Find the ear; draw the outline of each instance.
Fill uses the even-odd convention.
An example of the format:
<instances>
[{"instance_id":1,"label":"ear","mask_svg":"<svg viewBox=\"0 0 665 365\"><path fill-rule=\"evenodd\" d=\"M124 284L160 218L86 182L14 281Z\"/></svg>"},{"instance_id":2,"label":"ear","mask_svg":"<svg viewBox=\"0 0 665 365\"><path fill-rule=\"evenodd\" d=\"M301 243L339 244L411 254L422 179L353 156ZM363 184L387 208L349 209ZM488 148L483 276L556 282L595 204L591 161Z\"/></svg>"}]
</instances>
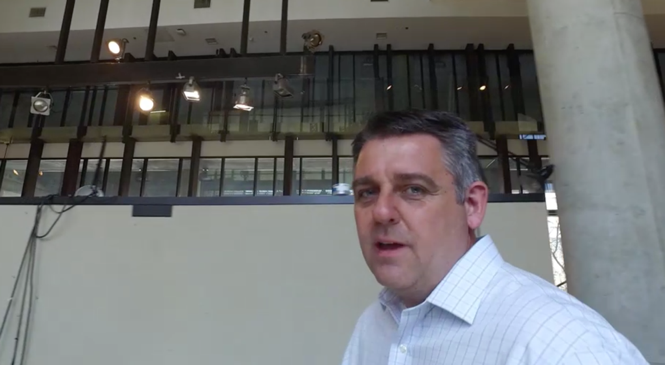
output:
<instances>
[{"instance_id":1,"label":"ear","mask_svg":"<svg viewBox=\"0 0 665 365\"><path fill-rule=\"evenodd\" d=\"M470 230L476 230L481 224L484 218L487 206L489 189L485 183L478 181L472 184L467 190L466 197L464 202L467 218L467 223Z\"/></svg>"}]
</instances>

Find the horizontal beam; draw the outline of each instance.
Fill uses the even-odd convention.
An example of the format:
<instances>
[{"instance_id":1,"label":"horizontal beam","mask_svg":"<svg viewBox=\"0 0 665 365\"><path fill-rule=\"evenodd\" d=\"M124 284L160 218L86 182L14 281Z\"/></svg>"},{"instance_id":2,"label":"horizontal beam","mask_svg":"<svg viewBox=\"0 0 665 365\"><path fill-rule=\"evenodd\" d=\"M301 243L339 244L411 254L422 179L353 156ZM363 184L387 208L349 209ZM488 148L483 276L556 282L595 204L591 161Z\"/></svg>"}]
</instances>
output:
<instances>
[{"instance_id":1,"label":"horizontal beam","mask_svg":"<svg viewBox=\"0 0 665 365\"><path fill-rule=\"evenodd\" d=\"M0 67L0 88L31 87L57 87L88 86L110 84L123 84L162 83L175 82L178 74L195 77L199 80L217 80L238 78L271 77L278 73L285 75L311 75L314 69L314 58L310 56L281 56L274 56L238 58L220 58L141 62L129 63L100 63L17 66Z\"/></svg>"}]
</instances>

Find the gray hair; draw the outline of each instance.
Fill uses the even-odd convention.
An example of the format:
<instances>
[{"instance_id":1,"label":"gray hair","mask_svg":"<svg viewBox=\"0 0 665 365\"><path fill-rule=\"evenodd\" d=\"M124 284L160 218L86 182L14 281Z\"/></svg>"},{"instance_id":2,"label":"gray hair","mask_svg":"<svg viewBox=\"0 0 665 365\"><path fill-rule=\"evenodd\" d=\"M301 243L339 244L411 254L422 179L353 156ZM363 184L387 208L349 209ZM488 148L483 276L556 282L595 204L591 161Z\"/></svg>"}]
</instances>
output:
<instances>
[{"instance_id":1,"label":"gray hair","mask_svg":"<svg viewBox=\"0 0 665 365\"><path fill-rule=\"evenodd\" d=\"M354 166L364 145L370 140L401 136L422 134L432 136L440 141L443 151L443 163L453 178L456 192L456 199L459 204L463 203L466 197L466 191L475 181L485 181L483 171L477 156L477 138L462 119L450 113L438 111L393 111L379 113L370 118L365 126L356 136L352 144L354 162Z\"/></svg>"}]
</instances>

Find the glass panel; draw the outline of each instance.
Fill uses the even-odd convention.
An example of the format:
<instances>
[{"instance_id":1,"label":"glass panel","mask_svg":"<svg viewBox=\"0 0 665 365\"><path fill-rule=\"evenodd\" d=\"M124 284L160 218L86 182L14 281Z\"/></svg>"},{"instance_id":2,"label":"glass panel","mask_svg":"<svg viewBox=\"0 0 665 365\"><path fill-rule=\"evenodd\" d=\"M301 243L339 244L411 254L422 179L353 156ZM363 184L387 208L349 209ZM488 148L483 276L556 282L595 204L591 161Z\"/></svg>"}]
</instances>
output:
<instances>
[{"instance_id":1,"label":"glass panel","mask_svg":"<svg viewBox=\"0 0 665 365\"><path fill-rule=\"evenodd\" d=\"M122 159L110 159L109 164L109 170L104 192L106 196L117 196L119 192L120 184L120 179L122 163Z\"/></svg>"},{"instance_id":2,"label":"glass panel","mask_svg":"<svg viewBox=\"0 0 665 365\"><path fill-rule=\"evenodd\" d=\"M80 122L83 111L84 104L86 91L83 89L81 90L71 90L69 100L66 106L64 104L66 114L65 118L65 126L78 126Z\"/></svg>"},{"instance_id":3,"label":"glass panel","mask_svg":"<svg viewBox=\"0 0 665 365\"><path fill-rule=\"evenodd\" d=\"M441 55L435 56L435 67L437 87L438 97L438 104L439 110L457 113L455 100L456 86L454 80L452 62L452 55L447 54L445 55Z\"/></svg>"},{"instance_id":4,"label":"glass panel","mask_svg":"<svg viewBox=\"0 0 665 365\"><path fill-rule=\"evenodd\" d=\"M525 183L523 173L526 172L524 167L518 164L517 161L511 158L509 160L511 185L512 189L512 194L521 194L523 191L523 183ZM528 193L525 190L524 193Z\"/></svg>"},{"instance_id":5,"label":"glass panel","mask_svg":"<svg viewBox=\"0 0 665 365\"><path fill-rule=\"evenodd\" d=\"M142 172L144 163L144 159L134 159L132 163L131 178L130 183L129 196L140 196L141 191L142 179Z\"/></svg>"},{"instance_id":6,"label":"glass panel","mask_svg":"<svg viewBox=\"0 0 665 365\"><path fill-rule=\"evenodd\" d=\"M20 197L21 195L26 172L27 160L7 160L5 166L4 174L3 174L0 186L0 197Z\"/></svg>"},{"instance_id":7,"label":"glass panel","mask_svg":"<svg viewBox=\"0 0 665 365\"><path fill-rule=\"evenodd\" d=\"M358 123L364 123L369 116L375 112L375 85L373 65L373 58L371 54L364 53L355 55L355 108L356 116L355 121Z\"/></svg>"},{"instance_id":8,"label":"glass panel","mask_svg":"<svg viewBox=\"0 0 665 365\"><path fill-rule=\"evenodd\" d=\"M485 53L486 72L488 78L486 87L488 88L483 92L488 92L490 93L489 97L493 119L496 121L500 121L504 120L501 99L501 84L499 81L499 77L497 67L497 59L495 53Z\"/></svg>"},{"instance_id":9,"label":"glass panel","mask_svg":"<svg viewBox=\"0 0 665 365\"><path fill-rule=\"evenodd\" d=\"M258 158L257 179L257 188L256 195L273 195L273 189L275 160L274 158Z\"/></svg>"},{"instance_id":10,"label":"glass panel","mask_svg":"<svg viewBox=\"0 0 665 365\"><path fill-rule=\"evenodd\" d=\"M273 194L277 196L281 196L283 195L284 173L284 158L277 158L276 161L276 173L275 190L275 194Z\"/></svg>"},{"instance_id":11,"label":"glass panel","mask_svg":"<svg viewBox=\"0 0 665 365\"><path fill-rule=\"evenodd\" d=\"M16 108L14 121L13 126L14 128L21 127L27 127L31 116L30 112L31 102L31 97L37 94L30 91L25 91L20 93L19 100L18 104Z\"/></svg>"},{"instance_id":12,"label":"glass panel","mask_svg":"<svg viewBox=\"0 0 665 365\"><path fill-rule=\"evenodd\" d=\"M13 104L15 93L13 92L3 92L0 96L0 129L8 128L12 110L13 108Z\"/></svg>"},{"instance_id":13,"label":"glass panel","mask_svg":"<svg viewBox=\"0 0 665 365\"><path fill-rule=\"evenodd\" d=\"M179 159L149 159L147 167L144 191L142 196L149 197L173 197L177 196L176 192L178 180Z\"/></svg>"},{"instance_id":14,"label":"glass panel","mask_svg":"<svg viewBox=\"0 0 665 365\"><path fill-rule=\"evenodd\" d=\"M177 119L176 123L183 125L189 124L189 113L191 106L192 108L192 103L187 101L182 97L178 97L176 100L178 107Z\"/></svg>"},{"instance_id":15,"label":"glass panel","mask_svg":"<svg viewBox=\"0 0 665 365\"><path fill-rule=\"evenodd\" d=\"M116 88L108 88L106 96L106 101L104 105L104 113L103 118L101 121L101 125L110 126L114 125L115 113L116 103L117 105L118 89Z\"/></svg>"},{"instance_id":16,"label":"glass panel","mask_svg":"<svg viewBox=\"0 0 665 365\"><path fill-rule=\"evenodd\" d=\"M190 124L207 125L209 122L210 112L212 109L212 105L214 90L213 85L209 83L200 83L199 86L201 89L200 98L200 102L193 102L189 103L185 101L186 102L181 103L181 106L191 104L192 108L191 116L190 120ZM176 96L181 99L184 98L179 94Z\"/></svg>"},{"instance_id":17,"label":"glass panel","mask_svg":"<svg viewBox=\"0 0 665 365\"><path fill-rule=\"evenodd\" d=\"M479 160L482 168L483 168L487 184L491 193L502 193L503 181L502 174L497 157L492 157L486 158L480 157Z\"/></svg>"},{"instance_id":18,"label":"glass panel","mask_svg":"<svg viewBox=\"0 0 665 365\"><path fill-rule=\"evenodd\" d=\"M49 93L52 99L52 105L50 115L45 117L45 127L59 127L62 120L62 115L65 108L65 102L67 91L63 90L61 91L54 91Z\"/></svg>"},{"instance_id":19,"label":"glass panel","mask_svg":"<svg viewBox=\"0 0 665 365\"><path fill-rule=\"evenodd\" d=\"M426 104L424 98L425 97L424 90L424 71L421 62L421 53L409 55L409 62L408 66L409 68L410 94L410 107L416 109L424 109Z\"/></svg>"},{"instance_id":20,"label":"glass panel","mask_svg":"<svg viewBox=\"0 0 665 365\"><path fill-rule=\"evenodd\" d=\"M222 158L202 158L200 161L199 188L196 196L209 197L215 197L220 196L220 186L222 175Z\"/></svg>"},{"instance_id":21,"label":"glass panel","mask_svg":"<svg viewBox=\"0 0 665 365\"><path fill-rule=\"evenodd\" d=\"M253 195L255 158L226 158L224 164L223 195Z\"/></svg>"},{"instance_id":22,"label":"glass panel","mask_svg":"<svg viewBox=\"0 0 665 365\"><path fill-rule=\"evenodd\" d=\"M86 111L85 124L92 126L96 126L100 125L100 116L103 98L104 91L104 87L91 87L90 91L89 98L88 110ZM93 108L92 118L90 118L90 108Z\"/></svg>"},{"instance_id":23,"label":"glass panel","mask_svg":"<svg viewBox=\"0 0 665 365\"><path fill-rule=\"evenodd\" d=\"M191 169L191 160L187 158L182 160L182 165L180 177L180 181L179 190L177 196L182 197L187 197L188 195L189 184L189 180Z\"/></svg>"},{"instance_id":24,"label":"glass panel","mask_svg":"<svg viewBox=\"0 0 665 365\"><path fill-rule=\"evenodd\" d=\"M410 99L410 89L407 62L407 55L394 55L392 63L392 73L393 85L392 89L393 94L394 110L405 110L409 108L411 100Z\"/></svg>"},{"instance_id":25,"label":"glass panel","mask_svg":"<svg viewBox=\"0 0 665 365\"><path fill-rule=\"evenodd\" d=\"M333 102L335 107L332 117L332 123L331 127L333 132L345 132L348 130L353 130L356 116L355 113L354 87L353 80L353 63L354 55L337 55L338 65L336 78L334 82L334 98Z\"/></svg>"},{"instance_id":26,"label":"glass panel","mask_svg":"<svg viewBox=\"0 0 665 365\"><path fill-rule=\"evenodd\" d=\"M525 107L527 120L543 121L539 91L536 72L536 67L533 54L519 54L520 69Z\"/></svg>"},{"instance_id":27,"label":"glass panel","mask_svg":"<svg viewBox=\"0 0 665 365\"><path fill-rule=\"evenodd\" d=\"M353 157L339 157L339 183L344 183L351 184L353 181Z\"/></svg>"},{"instance_id":28,"label":"glass panel","mask_svg":"<svg viewBox=\"0 0 665 365\"><path fill-rule=\"evenodd\" d=\"M513 102L512 97L512 91L510 83L511 81L510 76L510 72L508 66L507 57L505 53L500 53L502 54L498 54L499 64L499 74L501 82L500 89L503 104L504 120L509 121L517 121L517 116L516 116Z\"/></svg>"},{"instance_id":29,"label":"glass panel","mask_svg":"<svg viewBox=\"0 0 665 365\"><path fill-rule=\"evenodd\" d=\"M470 117L470 108L468 84L467 80L466 61L464 54L457 54L454 56L456 79L457 85L455 89L457 93L458 101L458 106L459 108L457 112L462 119L469 121Z\"/></svg>"},{"instance_id":30,"label":"glass panel","mask_svg":"<svg viewBox=\"0 0 665 365\"><path fill-rule=\"evenodd\" d=\"M300 195L300 178L301 178L300 174L301 158L293 158L293 163L292 184L291 195Z\"/></svg>"},{"instance_id":31,"label":"glass panel","mask_svg":"<svg viewBox=\"0 0 665 365\"><path fill-rule=\"evenodd\" d=\"M302 158L302 182L301 195L319 195L332 194L332 157L325 157L323 158Z\"/></svg>"},{"instance_id":32,"label":"glass panel","mask_svg":"<svg viewBox=\"0 0 665 365\"><path fill-rule=\"evenodd\" d=\"M154 100L154 105L153 112L146 114L148 115L147 124L149 125L153 125L168 124L168 114L160 111L165 111L168 107L167 105L163 105L163 100L165 85L161 85L158 87L151 88L152 96ZM136 124L140 124L137 119Z\"/></svg>"},{"instance_id":33,"label":"glass panel","mask_svg":"<svg viewBox=\"0 0 665 365\"><path fill-rule=\"evenodd\" d=\"M37 178L37 185L35 191L35 196L45 196L55 194L59 195L61 188L65 170L66 160L40 160L39 174Z\"/></svg>"},{"instance_id":34,"label":"glass panel","mask_svg":"<svg viewBox=\"0 0 665 365\"><path fill-rule=\"evenodd\" d=\"M95 176L95 172L97 168L98 163L99 159L88 159L88 160L84 177L84 185L92 185ZM104 175L104 171L106 167L106 161L103 159L100 168L99 180L96 183L100 188L103 182L102 180ZM77 182L80 182L80 178L83 161L81 161L79 168L79 178Z\"/></svg>"}]
</instances>

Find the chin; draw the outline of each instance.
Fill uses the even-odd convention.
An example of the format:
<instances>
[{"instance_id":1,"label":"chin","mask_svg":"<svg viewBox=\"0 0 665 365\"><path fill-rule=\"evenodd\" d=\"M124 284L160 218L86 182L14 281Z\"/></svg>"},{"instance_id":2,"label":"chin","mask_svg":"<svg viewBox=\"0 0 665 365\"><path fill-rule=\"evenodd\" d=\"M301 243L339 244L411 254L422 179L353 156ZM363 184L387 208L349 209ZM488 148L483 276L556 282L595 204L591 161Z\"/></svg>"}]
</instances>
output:
<instances>
[{"instance_id":1,"label":"chin","mask_svg":"<svg viewBox=\"0 0 665 365\"><path fill-rule=\"evenodd\" d=\"M409 287L411 283L407 278L407 274L398 268L394 267L380 267L372 269L372 271L376 280L379 284L389 289L398 290Z\"/></svg>"}]
</instances>

